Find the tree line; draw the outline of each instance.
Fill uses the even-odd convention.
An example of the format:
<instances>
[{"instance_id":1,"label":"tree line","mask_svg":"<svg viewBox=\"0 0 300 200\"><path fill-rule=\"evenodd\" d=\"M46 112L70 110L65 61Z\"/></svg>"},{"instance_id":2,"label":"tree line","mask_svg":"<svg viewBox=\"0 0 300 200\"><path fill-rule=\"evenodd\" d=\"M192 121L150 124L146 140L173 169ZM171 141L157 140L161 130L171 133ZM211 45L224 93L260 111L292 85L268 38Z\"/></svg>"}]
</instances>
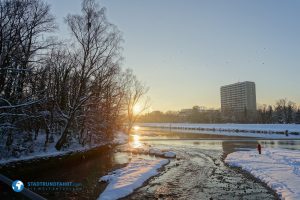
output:
<instances>
[{"instance_id":1,"label":"tree line","mask_svg":"<svg viewBox=\"0 0 300 200\"><path fill-rule=\"evenodd\" d=\"M17 144L35 140L41 134L45 135L44 142L45 149L51 143L55 143L55 149L67 148L72 141L82 145L112 140L115 129L120 129L125 119L129 123L135 120L132 116L132 109L143 97L147 89L129 69L124 70L120 67L122 59L121 50L122 36L117 27L108 21L105 8L101 7L95 0L83 0L81 14L68 14L65 19L71 36L64 41L56 36L57 26L54 16L50 13L50 6L42 0L0 0L0 140L10 153Z\"/></svg>"},{"instance_id":2,"label":"tree line","mask_svg":"<svg viewBox=\"0 0 300 200\"><path fill-rule=\"evenodd\" d=\"M269 124L273 123L286 124L295 123L300 124L300 107L295 103L286 99L280 99L273 105L263 105L259 106L256 112L248 112L245 108L245 111L241 112L222 112L219 110L207 110L199 109L199 106L195 106L190 109L178 111L166 111L168 112L155 111L148 113L146 113L139 117L138 122L155 123L160 123L158 122L167 123L254 123Z\"/></svg>"}]
</instances>

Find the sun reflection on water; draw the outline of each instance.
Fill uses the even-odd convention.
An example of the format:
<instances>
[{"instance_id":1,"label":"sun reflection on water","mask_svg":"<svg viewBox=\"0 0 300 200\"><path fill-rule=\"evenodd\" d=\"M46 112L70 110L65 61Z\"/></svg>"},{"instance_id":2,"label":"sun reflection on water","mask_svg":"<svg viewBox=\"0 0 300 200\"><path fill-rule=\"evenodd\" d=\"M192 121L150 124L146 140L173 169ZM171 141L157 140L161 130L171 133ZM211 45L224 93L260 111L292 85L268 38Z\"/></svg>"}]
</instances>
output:
<instances>
[{"instance_id":1,"label":"sun reflection on water","mask_svg":"<svg viewBox=\"0 0 300 200\"><path fill-rule=\"evenodd\" d=\"M142 144L140 140L140 136L136 134L132 134L131 136L131 140L130 144L132 148L138 148L142 146Z\"/></svg>"},{"instance_id":2,"label":"sun reflection on water","mask_svg":"<svg viewBox=\"0 0 300 200\"><path fill-rule=\"evenodd\" d=\"M141 128L139 126L135 126L133 127L134 131L137 131Z\"/></svg>"}]
</instances>

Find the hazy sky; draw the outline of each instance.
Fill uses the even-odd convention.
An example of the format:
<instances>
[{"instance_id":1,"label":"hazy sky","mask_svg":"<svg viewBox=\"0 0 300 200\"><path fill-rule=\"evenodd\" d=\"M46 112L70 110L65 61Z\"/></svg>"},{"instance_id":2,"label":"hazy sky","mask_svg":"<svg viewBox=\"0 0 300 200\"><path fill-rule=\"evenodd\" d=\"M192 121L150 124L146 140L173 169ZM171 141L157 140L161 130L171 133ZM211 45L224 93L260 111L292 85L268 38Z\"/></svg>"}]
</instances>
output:
<instances>
[{"instance_id":1,"label":"hazy sky","mask_svg":"<svg viewBox=\"0 0 300 200\"><path fill-rule=\"evenodd\" d=\"M150 87L149 95L152 102L152 110L177 110L183 108L188 108L196 105L220 108L220 86L240 81L254 81L256 85L258 104L273 104L277 99L285 97L300 104L300 11L300 1L296 0L277 1L269 0L254 0L248 1L236 0L103 0L99 3L106 7L109 21L117 26L122 31L124 40L123 46L124 68L132 68L137 76ZM69 13L80 13L81 0L48 0L60 26L60 33L64 35L69 32L62 19Z\"/></svg>"}]
</instances>

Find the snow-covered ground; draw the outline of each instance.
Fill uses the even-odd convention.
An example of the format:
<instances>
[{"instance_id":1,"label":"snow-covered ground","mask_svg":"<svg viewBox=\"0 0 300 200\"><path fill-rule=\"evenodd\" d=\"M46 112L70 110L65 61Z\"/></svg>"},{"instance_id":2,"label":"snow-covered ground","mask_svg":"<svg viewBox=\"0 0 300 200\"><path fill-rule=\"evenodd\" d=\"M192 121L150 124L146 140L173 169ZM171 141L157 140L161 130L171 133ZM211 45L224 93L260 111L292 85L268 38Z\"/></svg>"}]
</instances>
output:
<instances>
[{"instance_id":1,"label":"snow-covered ground","mask_svg":"<svg viewBox=\"0 0 300 200\"><path fill-rule=\"evenodd\" d=\"M270 138L279 139L300 139L300 124L200 124L178 123L142 123L137 126L146 127L159 128L168 129L172 129L172 131L183 132L197 133L201 133L217 135L235 136L248 137ZM284 134L286 130L289 132L288 137Z\"/></svg>"},{"instance_id":2,"label":"snow-covered ground","mask_svg":"<svg viewBox=\"0 0 300 200\"><path fill-rule=\"evenodd\" d=\"M240 167L253 175L257 178L266 183L270 188L274 189L279 196L283 199L288 200L295 200L300 199L300 151L296 150L276 149L266 148L268 149L262 149L262 153L260 156L256 150L245 151L241 151L235 152L230 154L226 157L225 162L232 166Z\"/></svg>"},{"instance_id":3,"label":"snow-covered ground","mask_svg":"<svg viewBox=\"0 0 300 200\"><path fill-rule=\"evenodd\" d=\"M170 161L166 159L153 159L155 160L137 158L133 158L129 164L125 167L114 171L107 175L100 178L100 181L108 182L108 185L104 191L98 198L100 200L113 200L121 198L129 195L136 189L142 186L145 181L154 176L158 174L158 169L167 164Z\"/></svg>"},{"instance_id":4,"label":"snow-covered ground","mask_svg":"<svg viewBox=\"0 0 300 200\"><path fill-rule=\"evenodd\" d=\"M108 142L104 142L90 145L83 146L77 143L72 145L67 149L59 151L55 149L55 143L51 143L45 150L44 145L44 135L40 134L35 142L33 152L27 152L24 154L17 157L1 157L1 154L0 157L0 165L3 165L11 163L18 161L24 161L37 159L53 157L57 156L61 156L72 153L88 151L88 150L102 146L108 144ZM128 142L128 135L122 132L117 132L113 141L112 140L112 144L123 144Z\"/></svg>"}]
</instances>

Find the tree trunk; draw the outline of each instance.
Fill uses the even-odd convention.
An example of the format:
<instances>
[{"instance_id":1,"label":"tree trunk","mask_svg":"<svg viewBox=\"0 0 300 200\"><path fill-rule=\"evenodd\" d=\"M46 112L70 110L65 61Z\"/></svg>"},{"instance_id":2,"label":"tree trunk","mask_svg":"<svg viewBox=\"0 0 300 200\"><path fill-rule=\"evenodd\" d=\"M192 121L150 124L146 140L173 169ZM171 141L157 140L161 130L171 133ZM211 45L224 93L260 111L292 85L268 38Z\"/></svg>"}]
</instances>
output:
<instances>
[{"instance_id":1,"label":"tree trunk","mask_svg":"<svg viewBox=\"0 0 300 200\"><path fill-rule=\"evenodd\" d=\"M62 146L66 143L68 131L68 128L65 128L63 132L61 137L60 138L57 142L55 146L55 147L57 150L61 150Z\"/></svg>"},{"instance_id":2,"label":"tree trunk","mask_svg":"<svg viewBox=\"0 0 300 200\"><path fill-rule=\"evenodd\" d=\"M60 138L57 142L55 146L55 147L57 150L61 150L62 146L65 144L66 144L67 141L68 131L71 124L71 122L73 118L74 117L70 117L70 118L67 123L63 132Z\"/></svg>"},{"instance_id":3,"label":"tree trunk","mask_svg":"<svg viewBox=\"0 0 300 200\"><path fill-rule=\"evenodd\" d=\"M34 140L37 140L37 137L39 132L39 128L37 127L35 127L35 133Z\"/></svg>"},{"instance_id":4,"label":"tree trunk","mask_svg":"<svg viewBox=\"0 0 300 200\"><path fill-rule=\"evenodd\" d=\"M49 134L50 132L48 126L45 126L45 127L46 136L44 145L46 148L49 141Z\"/></svg>"}]
</instances>

